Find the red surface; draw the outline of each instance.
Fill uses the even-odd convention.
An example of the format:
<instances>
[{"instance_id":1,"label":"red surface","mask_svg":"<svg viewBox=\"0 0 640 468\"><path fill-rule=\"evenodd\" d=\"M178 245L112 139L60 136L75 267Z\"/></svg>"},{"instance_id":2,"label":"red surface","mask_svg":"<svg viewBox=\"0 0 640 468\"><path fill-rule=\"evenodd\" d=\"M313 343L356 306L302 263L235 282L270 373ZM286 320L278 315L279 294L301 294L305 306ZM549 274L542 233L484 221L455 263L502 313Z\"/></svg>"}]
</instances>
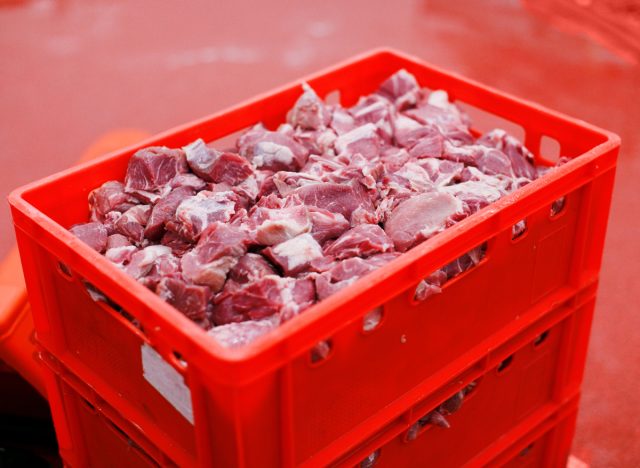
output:
<instances>
[{"instance_id":1,"label":"red surface","mask_svg":"<svg viewBox=\"0 0 640 468\"><path fill-rule=\"evenodd\" d=\"M225 106L364 49L382 44L404 49L433 62L616 131L623 139L580 415L574 449L577 455L597 466L635 466L640 460L637 383L640 372L640 313L639 261L640 203L636 189L640 171L640 134L636 128L640 117L640 69L587 38L567 34L522 9L515 1L495 0L479 3L436 0L420 2L349 2L317 2L312 5L284 2L219 5L206 11L191 11L183 5L153 2L12 1L0 9L0 139L3 168L0 185L4 196L14 187L71 165L88 145L100 135L115 128L133 127L155 132ZM0 219L0 251L7 252L13 240L7 210Z\"/></svg>"},{"instance_id":2,"label":"red surface","mask_svg":"<svg viewBox=\"0 0 640 468\"><path fill-rule=\"evenodd\" d=\"M529 327L538 327L563 304L591 311L600 264L619 142L615 135L391 52L376 52L305 78L321 98L337 89L345 106L351 106L399 68L406 68L424 87L447 89L455 99L520 125L538 164L544 163L539 145L543 134L557 140L564 154L575 159L427 241L362 281L323 301L257 343L232 351L216 345L203 331L65 229L88 218L88 191L110 179L122 180L134 147L14 191L10 200L39 343L130 420L136 423L179 464L199 463L288 465L328 463L379 431L393 431L406 426L406 419L421 399L473 362ZM198 137L214 141L261 121L273 129L282 121L302 90L299 81L227 111L177 128L141 144L181 147ZM196 421L194 429L144 380L137 356L143 342L151 343L190 383ZM564 402L568 386L576 393L582 379L590 317L588 313L564 339L566 348L558 355L576 354L567 367L532 380L538 384L524 385L513 401L537 401L536 386L557 381L551 403ZM488 253L478 266L445 285L443 293L417 305L412 298L420 279L484 242ZM103 303L92 301L81 280L89 281L140 322L144 335ZM334 352L322 365L310 366L309 351L318 341L331 338ZM372 333L362 334L363 315L383 304L385 321ZM527 232L513 241L512 226L522 219L527 219ZM551 203L564 195L567 201L561 213L550 216ZM495 417L490 423L495 436L505 430ZM518 411L504 413L507 428ZM178 353L189 365L181 367L173 356ZM59 273L61 261L73 275ZM477 432L478 446L488 431Z\"/></svg>"}]
</instances>

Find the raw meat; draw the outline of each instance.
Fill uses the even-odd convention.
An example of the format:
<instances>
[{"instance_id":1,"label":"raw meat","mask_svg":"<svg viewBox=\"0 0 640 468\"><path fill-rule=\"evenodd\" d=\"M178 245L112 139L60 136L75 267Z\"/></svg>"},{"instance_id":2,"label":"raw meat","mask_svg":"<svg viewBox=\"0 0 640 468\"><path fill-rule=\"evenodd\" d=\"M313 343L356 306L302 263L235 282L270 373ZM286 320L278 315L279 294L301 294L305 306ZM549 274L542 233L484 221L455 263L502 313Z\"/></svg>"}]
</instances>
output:
<instances>
[{"instance_id":1,"label":"raw meat","mask_svg":"<svg viewBox=\"0 0 640 468\"><path fill-rule=\"evenodd\" d=\"M148 147L140 150L133 155L129 162L125 179L125 191L130 192L137 191L154 192L166 185L177 175L181 173L186 173L188 169L184 152L180 150L163 147Z\"/></svg>"},{"instance_id":2,"label":"raw meat","mask_svg":"<svg viewBox=\"0 0 640 468\"><path fill-rule=\"evenodd\" d=\"M104 252L107 246L107 237L108 235L107 230L104 225L98 222L88 222L90 223L78 224L70 228L70 232L76 236L93 249L100 253Z\"/></svg>"},{"instance_id":3,"label":"raw meat","mask_svg":"<svg viewBox=\"0 0 640 468\"><path fill-rule=\"evenodd\" d=\"M275 132L258 122L235 141L235 149L219 149L199 138L180 150L156 146L139 150L130 159L124 181L107 181L89 194L89 223L75 225L69 230L113 263L204 328L224 346L233 347L247 344L290 318L385 265L414 246L553 169L534 166L534 157L520 141L498 128L475 139L467 114L442 90L423 90L414 76L401 69L382 83L375 93L362 97L351 107L324 103L310 86L302 84L303 93ZM483 244L435 271L415 287L415 301L421 301L441 292L446 282L479 264L487 249ZM415 424L448 425L445 416L457 408L462 399L455 395ZM367 331L381 323L381 309L376 309L364 317ZM331 343L323 340L311 352L320 360L331 352ZM558 214L564 207L564 198L553 203L550 215ZM526 232L526 222L514 225L514 237ZM557 166L569 160L562 157Z\"/></svg>"},{"instance_id":4,"label":"raw meat","mask_svg":"<svg viewBox=\"0 0 640 468\"><path fill-rule=\"evenodd\" d=\"M367 257L375 254L388 252L393 250L393 242L389 238L381 227L375 224L363 224L357 226L346 232L336 240L324 248L324 254L333 256L337 260L352 257Z\"/></svg>"},{"instance_id":5,"label":"raw meat","mask_svg":"<svg viewBox=\"0 0 640 468\"><path fill-rule=\"evenodd\" d=\"M387 234L393 241L397 250L403 252L414 246L418 242L425 240L445 229L449 220L454 216L463 213L463 205L461 201L449 194L438 192L430 192L413 197L403 202L394 209L384 226Z\"/></svg>"},{"instance_id":6,"label":"raw meat","mask_svg":"<svg viewBox=\"0 0 640 468\"><path fill-rule=\"evenodd\" d=\"M313 237L311 234L303 234L296 237L264 250L263 254L273 261L272 262L280 267L286 276L293 276L307 268L312 261L323 256L322 248Z\"/></svg>"}]
</instances>

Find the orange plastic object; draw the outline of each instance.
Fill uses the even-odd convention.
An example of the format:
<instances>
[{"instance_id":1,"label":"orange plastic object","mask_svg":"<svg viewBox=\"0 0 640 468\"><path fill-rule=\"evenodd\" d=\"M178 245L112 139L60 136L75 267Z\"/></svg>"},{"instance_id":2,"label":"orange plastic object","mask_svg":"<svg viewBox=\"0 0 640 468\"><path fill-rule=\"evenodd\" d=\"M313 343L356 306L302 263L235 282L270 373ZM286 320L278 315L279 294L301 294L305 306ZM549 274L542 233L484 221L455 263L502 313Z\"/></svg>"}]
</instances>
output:
<instances>
[{"instance_id":1,"label":"orange plastic object","mask_svg":"<svg viewBox=\"0 0 640 468\"><path fill-rule=\"evenodd\" d=\"M26 291L18 249L14 247L0 265L0 359L8 364L41 393L46 398L44 384L40 375L40 363L36 356L33 321ZM87 161L120 147L140 141L149 136L147 133L133 129L123 129L110 132L97 139L84 153L80 161Z\"/></svg>"},{"instance_id":2,"label":"orange plastic object","mask_svg":"<svg viewBox=\"0 0 640 468\"><path fill-rule=\"evenodd\" d=\"M587 338L594 301L576 306L561 306L505 344L478 359L439 388L433 390L407 413L378 431L374 436L331 464L337 466L356 466L373 454L377 466L425 466L426 461L432 466L443 467L500 465L512 459L529 462L531 466L562 466L566 461L571 443L579 386L568 371L582 359L578 344ZM139 458L141 450L159 464L165 466L173 463L136 428L51 355L43 350L52 411L58 434L67 434L70 443L61 450L62 457L70 466L93 466L107 458L99 447L89 448L100 431L93 430L92 426L115 426L131 458ZM435 426L414 426L415 422L463 388L469 388L459 409L447 417L451 426L448 430ZM566 423L553 437L553 444L543 450L539 442L534 452L531 442L562 422ZM103 423L87 421L89 414L103 417Z\"/></svg>"},{"instance_id":3,"label":"orange plastic object","mask_svg":"<svg viewBox=\"0 0 640 468\"><path fill-rule=\"evenodd\" d=\"M137 149L150 145L184 146L200 136L207 141L223 139L261 120L271 129L281 123L302 90L299 81L224 111L169 131L131 147L16 190L9 198L40 345L88 385L180 465L314 465L330 463L372 436L378 430L410 411L429 391L439 387L468 364L549 314L559 304L582 303L595 297L619 144L617 136L591 125L506 94L396 52L382 50L358 57L305 79L322 97L337 90L344 105L353 105L361 95L372 92L387 76L404 67L425 87L446 89L452 98L517 125L524 131L526 143L542 164L541 143L553 138L571 161L432 238L391 263L312 308L256 342L241 349L224 349L199 327L68 232L66 228L88 218L87 193L109 179L123 179L128 159ZM413 301L415 286L431 272L485 242L488 253L478 266L449 282L441 293L420 304ZM81 280L87 280L128 312L125 316L88 296ZM383 320L374 331L363 332L363 316L376 307L383 307ZM309 352L320 340L330 340L331 352L326 360L312 364ZM574 382L581 382L587 338L575 344L581 358L568 372ZM528 226L524 235L512 240L512 226L524 218ZM564 196L564 208L552 217L551 204Z\"/></svg>"}]
</instances>

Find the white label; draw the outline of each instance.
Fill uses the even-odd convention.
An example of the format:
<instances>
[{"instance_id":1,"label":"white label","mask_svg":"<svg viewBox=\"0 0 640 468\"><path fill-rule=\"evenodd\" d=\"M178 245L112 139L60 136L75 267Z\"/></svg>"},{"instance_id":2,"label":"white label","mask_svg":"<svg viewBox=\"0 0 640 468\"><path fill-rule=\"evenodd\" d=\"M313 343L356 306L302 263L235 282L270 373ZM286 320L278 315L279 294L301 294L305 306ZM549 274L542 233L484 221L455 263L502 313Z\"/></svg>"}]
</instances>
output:
<instances>
[{"instance_id":1,"label":"white label","mask_svg":"<svg viewBox=\"0 0 640 468\"><path fill-rule=\"evenodd\" d=\"M194 423L190 389L185 384L182 375L162 358L154 349L144 342L141 347L141 353L143 372L144 378L179 412L193 425Z\"/></svg>"}]
</instances>

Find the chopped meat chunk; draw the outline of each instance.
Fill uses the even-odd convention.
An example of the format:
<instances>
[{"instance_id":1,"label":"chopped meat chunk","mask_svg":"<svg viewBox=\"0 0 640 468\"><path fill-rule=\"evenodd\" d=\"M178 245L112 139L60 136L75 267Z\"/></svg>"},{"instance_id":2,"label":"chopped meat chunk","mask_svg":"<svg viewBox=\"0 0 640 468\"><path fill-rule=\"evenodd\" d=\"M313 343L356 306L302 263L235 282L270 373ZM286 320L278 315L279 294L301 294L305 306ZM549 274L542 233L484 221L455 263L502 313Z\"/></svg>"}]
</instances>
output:
<instances>
[{"instance_id":1,"label":"chopped meat chunk","mask_svg":"<svg viewBox=\"0 0 640 468\"><path fill-rule=\"evenodd\" d=\"M185 155L182 150L171 149L164 147L148 147L140 150L133 155L129 161L125 181L125 188L126 192L139 191L154 192L166 185L177 175L188 171Z\"/></svg>"},{"instance_id":2,"label":"chopped meat chunk","mask_svg":"<svg viewBox=\"0 0 640 468\"><path fill-rule=\"evenodd\" d=\"M202 322L207 321L208 312L210 308L211 292L207 286L190 285L178 278L170 277L165 277L160 280L156 288L156 293L163 299L180 311L189 318L197 322Z\"/></svg>"},{"instance_id":3,"label":"chopped meat chunk","mask_svg":"<svg viewBox=\"0 0 640 468\"><path fill-rule=\"evenodd\" d=\"M205 181L217 183L225 183L231 186L240 183L249 177L253 172L252 168L246 159L237 154L228 152L221 152L207 146L203 140L199 139L184 148L188 165L195 174Z\"/></svg>"},{"instance_id":4,"label":"chopped meat chunk","mask_svg":"<svg viewBox=\"0 0 640 468\"><path fill-rule=\"evenodd\" d=\"M93 249L100 253L104 252L107 246L107 239L108 235L107 230L104 225L98 222L88 222L90 223L78 224L70 228L70 232L92 248Z\"/></svg>"},{"instance_id":5,"label":"chopped meat chunk","mask_svg":"<svg viewBox=\"0 0 640 468\"><path fill-rule=\"evenodd\" d=\"M333 256L338 260L355 256L362 257L367 257L375 254L388 252L393 250L394 246L391 240L380 226L373 224L363 224L357 226L346 232L335 241L324 247L324 254Z\"/></svg>"},{"instance_id":6,"label":"chopped meat chunk","mask_svg":"<svg viewBox=\"0 0 640 468\"><path fill-rule=\"evenodd\" d=\"M322 257L323 255L321 246L316 241L311 234L303 234L296 237L269 248L265 249L264 254L273 261L273 263L281 267L286 276L293 276L307 268L312 260Z\"/></svg>"}]
</instances>

